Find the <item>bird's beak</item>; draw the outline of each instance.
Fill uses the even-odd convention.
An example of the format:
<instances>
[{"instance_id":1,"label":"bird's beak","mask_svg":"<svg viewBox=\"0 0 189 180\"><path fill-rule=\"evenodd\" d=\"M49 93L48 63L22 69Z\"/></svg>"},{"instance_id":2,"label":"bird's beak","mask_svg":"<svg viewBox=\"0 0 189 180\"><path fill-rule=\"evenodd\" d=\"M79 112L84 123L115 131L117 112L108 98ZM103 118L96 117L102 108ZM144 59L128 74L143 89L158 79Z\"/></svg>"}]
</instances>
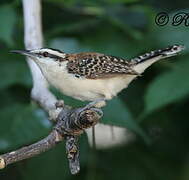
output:
<instances>
[{"instance_id":1,"label":"bird's beak","mask_svg":"<svg viewBox=\"0 0 189 180\"><path fill-rule=\"evenodd\" d=\"M14 53L16 53L24 55L32 58L32 57L36 57L36 54L31 52L30 50L13 50L9 52Z\"/></svg>"}]
</instances>

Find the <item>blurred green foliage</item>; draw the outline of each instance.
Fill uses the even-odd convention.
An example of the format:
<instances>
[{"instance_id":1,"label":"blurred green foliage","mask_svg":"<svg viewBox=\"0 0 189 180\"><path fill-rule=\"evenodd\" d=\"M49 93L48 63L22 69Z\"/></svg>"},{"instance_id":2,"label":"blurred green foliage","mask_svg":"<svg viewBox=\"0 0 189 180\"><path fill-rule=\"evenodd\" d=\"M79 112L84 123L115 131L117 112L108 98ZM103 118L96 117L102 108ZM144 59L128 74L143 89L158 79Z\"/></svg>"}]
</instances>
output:
<instances>
[{"instance_id":1,"label":"blurred green foliage","mask_svg":"<svg viewBox=\"0 0 189 180\"><path fill-rule=\"evenodd\" d=\"M104 108L104 114L103 123L126 127L138 135L135 141L127 145L108 150L93 151L89 148L86 135L81 136L81 173L77 176L70 175L65 154L64 144L60 144L52 150L34 158L11 165L0 173L0 180L17 179L21 180L56 179L84 179L91 180L96 179L100 180L109 179L150 180L189 180L189 146L188 142L189 134L188 108L189 104L189 50L189 27L182 25L173 27L170 23L163 27L156 26L154 18L158 12L165 11L172 17L176 12L189 12L189 1L177 0L156 1L152 0L145 1L139 0L106 0L102 1L76 0L44 0L42 4L43 8L43 26L45 41L45 46L56 48L69 52L95 51L122 57L130 58L151 50L165 47L174 44L184 44L187 49L179 56L164 60L154 65L145 72L143 76L134 81L127 89L120 93L118 97L108 102L108 106ZM28 67L23 57L9 54L10 49L23 49L23 21L21 0L1 0L0 5L0 99L0 154L34 142L47 135L51 127L44 112L35 105L30 102L30 90L32 86L32 81ZM67 104L78 106L82 103L60 94L53 89L59 98L64 98Z\"/></svg>"}]
</instances>

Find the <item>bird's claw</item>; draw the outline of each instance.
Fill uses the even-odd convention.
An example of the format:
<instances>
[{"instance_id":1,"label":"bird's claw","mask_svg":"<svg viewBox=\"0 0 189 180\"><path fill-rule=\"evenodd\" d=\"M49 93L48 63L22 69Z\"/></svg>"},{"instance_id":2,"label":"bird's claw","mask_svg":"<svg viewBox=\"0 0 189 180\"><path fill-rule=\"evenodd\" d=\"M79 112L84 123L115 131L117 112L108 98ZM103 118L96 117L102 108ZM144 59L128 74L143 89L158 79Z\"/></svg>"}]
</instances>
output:
<instances>
[{"instance_id":1,"label":"bird's claw","mask_svg":"<svg viewBox=\"0 0 189 180\"><path fill-rule=\"evenodd\" d=\"M102 102L102 100L97 100L92 102L91 102L84 107L80 108L78 108L76 113L76 115L77 113L76 118L79 118L81 113L87 110L92 110L98 113L100 117L100 119L103 115L103 111L99 108L96 107L97 104Z\"/></svg>"},{"instance_id":2,"label":"bird's claw","mask_svg":"<svg viewBox=\"0 0 189 180\"><path fill-rule=\"evenodd\" d=\"M101 109L97 108L92 108L90 109L98 113L101 119L102 116L103 118L103 111Z\"/></svg>"},{"instance_id":3,"label":"bird's claw","mask_svg":"<svg viewBox=\"0 0 189 180\"><path fill-rule=\"evenodd\" d=\"M64 101L62 100L58 100L55 104L56 109L61 108L65 107L64 106Z\"/></svg>"}]
</instances>

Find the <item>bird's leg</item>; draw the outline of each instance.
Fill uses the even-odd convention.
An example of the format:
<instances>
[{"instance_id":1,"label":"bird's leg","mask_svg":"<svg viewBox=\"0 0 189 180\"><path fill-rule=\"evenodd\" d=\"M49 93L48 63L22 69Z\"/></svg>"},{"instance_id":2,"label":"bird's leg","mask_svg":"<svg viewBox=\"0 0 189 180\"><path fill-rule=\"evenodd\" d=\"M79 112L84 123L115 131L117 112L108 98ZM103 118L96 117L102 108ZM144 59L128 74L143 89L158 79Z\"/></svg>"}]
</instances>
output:
<instances>
[{"instance_id":1,"label":"bird's leg","mask_svg":"<svg viewBox=\"0 0 189 180\"><path fill-rule=\"evenodd\" d=\"M92 102L91 102L81 109L83 110L83 111L87 109L92 109L96 111L100 114L101 114L101 118L103 115L103 113L101 109L100 108L105 106L106 104L105 100L103 99L98 99L96 100Z\"/></svg>"},{"instance_id":2,"label":"bird's leg","mask_svg":"<svg viewBox=\"0 0 189 180\"><path fill-rule=\"evenodd\" d=\"M105 106L106 104L105 99L98 99L96 100L91 102L84 107L84 108L89 109L93 107L96 108L100 108Z\"/></svg>"},{"instance_id":3,"label":"bird's leg","mask_svg":"<svg viewBox=\"0 0 189 180\"><path fill-rule=\"evenodd\" d=\"M105 106L106 104L105 99L100 99L96 100L88 104L89 106L90 104L96 108L101 108Z\"/></svg>"}]
</instances>

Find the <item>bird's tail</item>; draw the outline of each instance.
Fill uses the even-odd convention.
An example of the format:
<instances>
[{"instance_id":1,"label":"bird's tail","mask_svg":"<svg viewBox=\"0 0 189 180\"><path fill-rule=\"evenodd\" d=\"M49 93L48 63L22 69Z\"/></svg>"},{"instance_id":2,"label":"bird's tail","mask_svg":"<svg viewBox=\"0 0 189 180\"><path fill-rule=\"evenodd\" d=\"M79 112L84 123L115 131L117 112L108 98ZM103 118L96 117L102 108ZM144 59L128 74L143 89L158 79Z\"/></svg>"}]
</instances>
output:
<instances>
[{"instance_id":1,"label":"bird's tail","mask_svg":"<svg viewBox=\"0 0 189 180\"><path fill-rule=\"evenodd\" d=\"M152 51L149 53L144 54L132 59L131 60L130 62L133 68L137 73L141 73L152 64L157 61L161 59L177 55L180 51L182 51L185 47L181 45L172 45L174 46L170 46L164 49L160 49L158 50Z\"/></svg>"}]
</instances>

